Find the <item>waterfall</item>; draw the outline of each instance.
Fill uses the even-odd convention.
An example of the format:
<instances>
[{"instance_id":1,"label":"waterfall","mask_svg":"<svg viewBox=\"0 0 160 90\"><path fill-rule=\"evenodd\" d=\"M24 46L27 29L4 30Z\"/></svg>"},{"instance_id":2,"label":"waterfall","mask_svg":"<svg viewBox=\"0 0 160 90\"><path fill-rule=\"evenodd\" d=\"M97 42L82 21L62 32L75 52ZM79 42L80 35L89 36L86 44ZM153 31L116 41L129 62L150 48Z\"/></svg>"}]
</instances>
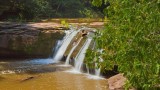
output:
<instances>
[{"instance_id":1,"label":"waterfall","mask_svg":"<svg viewBox=\"0 0 160 90\"><path fill-rule=\"evenodd\" d=\"M87 64L86 66L87 72L87 74L90 74L89 68Z\"/></svg>"},{"instance_id":2,"label":"waterfall","mask_svg":"<svg viewBox=\"0 0 160 90\"><path fill-rule=\"evenodd\" d=\"M73 52L79 44L83 37L81 37L78 41L72 48L69 53L66 60L65 65L69 65L70 56L71 56Z\"/></svg>"},{"instance_id":3,"label":"waterfall","mask_svg":"<svg viewBox=\"0 0 160 90\"><path fill-rule=\"evenodd\" d=\"M100 76L100 68L97 68L97 63L95 63L95 74L96 76Z\"/></svg>"},{"instance_id":4,"label":"waterfall","mask_svg":"<svg viewBox=\"0 0 160 90\"><path fill-rule=\"evenodd\" d=\"M59 48L56 54L54 55L53 59L56 63L57 62L62 59L63 56L67 48L71 41L74 37L79 31L80 30L71 30L71 32L67 34L63 40L62 44Z\"/></svg>"},{"instance_id":5,"label":"waterfall","mask_svg":"<svg viewBox=\"0 0 160 90\"><path fill-rule=\"evenodd\" d=\"M100 76L100 68L96 69L95 70L95 74L96 76Z\"/></svg>"},{"instance_id":6,"label":"waterfall","mask_svg":"<svg viewBox=\"0 0 160 90\"><path fill-rule=\"evenodd\" d=\"M53 56L52 56L53 58L56 54L59 48L62 44L62 40L58 40L56 43L55 48L53 48Z\"/></svg>"},{"instance_id":7,"label":"waterfall","mask_svg":"<svg viewBox=\"0 0 160 90\"><path fill-rule=\"evenodd\" d=\"M86 50L88 49L91 43L92 39L93 36L94 38L94 33L89 31L87 35L87 38L83 45L76 56L74 60L74 69L72 69L66 72L69 72L77 74L81 73L82 66L84 65L83 62L84 62ZM87 75L89 75L89 78L97 79L101 79L100 75L101 69L101 67L97 68L98 64L99 63L95 63L95 69L92 69L90 70L89 66L86 65ZM70 58L72 54L72 52L73 54L75 50L81 41L82 41L83 37L82 37L78 39L74 45L72 45L72 47L68 54L66 61L64 66L68 66L69 64ZM63 43L61 47L60 48L65 44L66 45L67 45L66 42L68 41L68 37L69 39L73 39L75 37L71 38L71 35L75 32L73 32L67 37L66 38ZM96 45L96 43L94 42L91 48L92 50L95 49ZM76 34L81 30L85 30L86 28L82 29L79 29L76 33ZM99 57L100 62L104 61L103 60L103 59ZM101 50L98 49L98 50L101 54L103 50L99 49ZM62 49L61 53L63 51L65 52L66 49ZM94 75L91 74L95 73L94 74Z\"/></svg>"},{"instance_id":8,"label":"waterfall","mask_svg":"<svg viewBox=\"0 0 160 90\"><path fill-rule=\"evenodd\" d=\"M88 38L85 42L81 49L77 55L75 59L75 68L77 71L81 71L81 68L83 64L83 59L84 61L86 51L88 48L92 40L92 38Z\"/></svg>"},{"instance_id":9,"label":"waterfall","mask_svg":"<svg viewBox=\"0 0 160 90\"><path fill-rule=\"evenodd\" d=\"M97 68L98 64L97 66L97 63L95 63L95 68L96 66L95 70L95 74L96 76L100 76L101 68L102 67ZM103 58L99 57L99 62L103 62ZM103 50L100 50L101 54Z\"/></svg>"},{"instance_id":10,"label":"waterfall","mask_svg":"<svg viewBox=\"0 0 160 90\"><path fill-rule=\"evenodd\" d=\"M79 30L75 30L75 28L71 27L71 30L69 30L65 31L66 35L63 40L62 44L59 48L57 52L54 56L53 58L54 62L57 62L62 59L63 56L68 46L74 37L75 36L76 36L78 32L86 28L84 27L80 28Z\"/></svg>"}]
</instances>

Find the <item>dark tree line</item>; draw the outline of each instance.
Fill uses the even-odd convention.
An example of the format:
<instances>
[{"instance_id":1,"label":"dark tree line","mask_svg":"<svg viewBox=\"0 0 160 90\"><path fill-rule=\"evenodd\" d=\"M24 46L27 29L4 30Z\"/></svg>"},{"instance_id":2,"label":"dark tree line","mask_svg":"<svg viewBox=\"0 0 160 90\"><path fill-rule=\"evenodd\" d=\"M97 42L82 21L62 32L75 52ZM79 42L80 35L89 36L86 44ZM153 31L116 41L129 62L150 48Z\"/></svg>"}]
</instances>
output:
<instances>
[{"instance_id":1,"label":"dark tree line","mask_svg":"<svg viewBox=\"0 0 160 90\"><path fill-rule=\"evenodd\" d=\"M91 2L93 1L91 0L0 0L0 20L15 19L24 19L28 20L36 18L62 18L66 17L69 18L86 17L90 17L86 15L91 15L86 13L88 13L88 10L90 13L99 11L97 12L103 13L103 9L109 5L107 4L103 4L102 6L98 7L94 7ZM85 11L86 9L87 11L87 12Z\"/></svg>"}]
</instances>

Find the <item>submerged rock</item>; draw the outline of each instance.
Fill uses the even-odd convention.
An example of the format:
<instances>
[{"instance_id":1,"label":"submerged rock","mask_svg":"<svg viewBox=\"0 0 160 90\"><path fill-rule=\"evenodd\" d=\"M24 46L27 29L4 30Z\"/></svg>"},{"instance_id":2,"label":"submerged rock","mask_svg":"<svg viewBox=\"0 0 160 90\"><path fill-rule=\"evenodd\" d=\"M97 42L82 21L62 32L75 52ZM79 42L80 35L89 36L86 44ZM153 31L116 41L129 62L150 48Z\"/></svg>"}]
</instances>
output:
<instances>
[{"instance_id":1,"label":"submerged rock","mask_svg":"<svg viewBox=\"0 0 160 90\"><path fill-rule=\"evenodd\" d=\"M20 81L23 82L36 78L32 76L30 77L28 77Z\"/></svg>"}]
</instances>

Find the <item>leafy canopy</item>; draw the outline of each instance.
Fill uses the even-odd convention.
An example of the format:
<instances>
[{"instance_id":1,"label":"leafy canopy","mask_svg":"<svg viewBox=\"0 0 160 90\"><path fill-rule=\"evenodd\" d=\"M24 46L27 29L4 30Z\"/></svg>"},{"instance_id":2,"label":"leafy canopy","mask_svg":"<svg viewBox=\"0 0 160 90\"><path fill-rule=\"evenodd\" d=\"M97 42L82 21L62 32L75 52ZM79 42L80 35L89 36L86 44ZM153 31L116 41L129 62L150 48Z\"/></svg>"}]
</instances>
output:
<instances>
[{"instance_id":1,"label":"leafy canopy","mask_svg":"<svg viewBox=\"0 0 160 90\"><path fill-rule=\"evenodd\" d=\"M96 49L92 50L88 50L86 62L91 65L93 65L93 63L98 63L100 68L105 72L105 70L111 70L115 66L113 65L118 65L118 71L125 74L124 75L129 79L126 83L126 88L128 88L132 86L136 88L146 89L147 90L152 87L156 87L160 82L160 26L160 1L158 0L134 0L130 1L126 0L106 0L104 1L109 1L110 5L105 11L108 19L108 23L106 26L105 30L101 31L98 31L95 38L96 44ZM94 5L99 6L102 4L102 0L93 0L92 2Z\"/></svg>"}]
</instances>

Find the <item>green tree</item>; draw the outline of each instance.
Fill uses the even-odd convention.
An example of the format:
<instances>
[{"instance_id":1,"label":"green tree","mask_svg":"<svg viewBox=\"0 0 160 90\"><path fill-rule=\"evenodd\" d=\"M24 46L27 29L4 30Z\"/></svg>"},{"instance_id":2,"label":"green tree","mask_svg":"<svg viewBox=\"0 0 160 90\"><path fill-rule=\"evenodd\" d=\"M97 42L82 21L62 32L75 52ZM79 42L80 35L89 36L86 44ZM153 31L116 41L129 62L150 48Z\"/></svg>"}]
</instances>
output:
<instances>
[{"instance_id":1,"label":"green tree","mask_svg":"<svg viewBox=\"0 0 160 90\"><path fill-rule=\"evenodd\" d=\"M54 17L69 17L67 18L76 17L83 17L83 15L79 12L82 10L84 9L82 8L85 8L83 4L83 3L80 2L80 0L51 0L50 2L54 11Z\"/></svg>"},{"instance_id":2,"label":"green tree","mask_svg":"<svg viewBox=\"0 0 160 90\"><path fill-rule=\"evenodd\" d=\"M6 0L4 1L0 1L0 20L3 19L9 19L7 18L16 19L30 19L39 18L37 19L46 18L54 17L57 18L68 18L85 17L91 17L100 15L94 12L99 12L93 9L96 9L94 8L93 8L91 3L90 0L56 0Z\"/></svg>"},{"instance_id":3,"label":"green tree","mask_svg":"<svg viewBox=\"0 0 160 90\"><path fill-rule=\"evenodd\" d=\"M8 7L5 11L1 11L1 14L4 14L0 16L3 18L3 17L6 18L11 18L13 17L11 16L16 16L12 18L15 19L13 18L19 18L30 19L37 18L50 17L52 13L52 12L51 8L52 9L48 1L46 0L7 0L3 2L0 4L4 6L2 7Z\"/></svg>"},{"instance_id":4,"label":"green tree","mask_svg":"<svg viewBox=\"0 0 160 90\"><path fill-rule=\"evenodd\" d=\"M105 30L97 32L95 39L96 43L96 49L94 50L88 50L86 62L89 64L95 63L99 63L99 67L105 71L106 70L110 70L115 66L113 65L118 65L118 71L125 74L124 75L129 79L126 83L126 88L128 88L132 86L138 89L140 88L142 89L149 90L149 88L151 88L155 87L160 84L160 29L160 1L158 0L135 0L131 1L125 0L107 0L105 1L109 1L110 5L105 11L108 19L109 19L108 23ZM102 4L102 0L93 0L93 4L97 6L99 6ZM103 58L103 62L101 62L99 58ZM98 52L101 50L103 52ZM94 62L93 59L93 58L95 58Z\"/></svg>"}]
</instances>

